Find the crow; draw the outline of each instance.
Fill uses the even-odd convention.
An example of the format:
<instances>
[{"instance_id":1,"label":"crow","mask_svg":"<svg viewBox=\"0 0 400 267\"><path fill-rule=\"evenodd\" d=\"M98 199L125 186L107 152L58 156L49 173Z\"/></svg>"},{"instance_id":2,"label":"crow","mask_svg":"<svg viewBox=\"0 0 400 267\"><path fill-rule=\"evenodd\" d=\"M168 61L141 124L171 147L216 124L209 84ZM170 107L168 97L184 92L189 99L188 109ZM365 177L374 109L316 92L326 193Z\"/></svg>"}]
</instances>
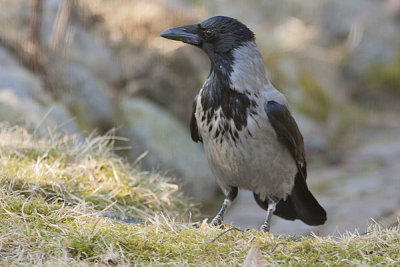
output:
<instances>
[{"instance_id":1,"label":"crow","mask_svg":"<svg viewBox=\"0 0 400 267\"><path fill-rule=\"evenodd\" d=\"M222 223L225 211L236 197L239 189L252 191L257 204L266 211L266 218L261 227L262 231L269 232L273 214L288 220L299 219L309 225L322 225L327 219L326 213L309 190L306 183L307 171L303 139L296 122L292 116L285 96L276 89L267 78L262 55L256 43L254 34L247 26L235 19L223 16L214 16L198 24L172 28L162 32L160 36L168 39L180 41L198 47L206 53L211 62L210 74L194 100L190 126L191 136L194 142L202 142L211 171L226 197L219 212L210 224L216 227Z\"/></svg>"}]
</instances>

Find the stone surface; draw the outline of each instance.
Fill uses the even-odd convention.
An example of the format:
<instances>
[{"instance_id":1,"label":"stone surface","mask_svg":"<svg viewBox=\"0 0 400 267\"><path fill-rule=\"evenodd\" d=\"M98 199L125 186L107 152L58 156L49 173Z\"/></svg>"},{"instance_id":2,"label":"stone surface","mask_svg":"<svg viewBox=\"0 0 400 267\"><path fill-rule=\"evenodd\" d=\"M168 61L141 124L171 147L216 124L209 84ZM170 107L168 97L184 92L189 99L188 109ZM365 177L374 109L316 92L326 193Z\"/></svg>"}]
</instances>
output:
<instances>
[{"instance_id":1,"label":"stone surface","mask_svg":"<svg viewBox=\"0 0 400 267\"><path fill-rule=\"evenodd\" d=\"M308 14L312 16L312 20L316 25L320 25L322 34L325 42L337 43L339 41L345 40L349 55L348 67L350 71L358 75L362 75L366 68L370 66L371 62L391 62L395 56L399 45L399 31L395 21L392 17L388 16L383 4L378 1L370 0L337 1L336 0L327 1L322 4L317 1L308 9Z\"/></svg>"},{"instance_id":2,"label":"stone surface","mask_svg":"<svg viewBox=\"0 0 400 267\"><path fill-rule=\"evenodd\" d=\"M81 135L80 131L71 115L65 109L61 104L52 103L52 102L43 87L42 81L36 76L24 68L7 50L0 46L0 120L9 122L12 124L25 124L40 132L53 131L63 131L74 134Z\"/></svg>"},{"instance_id":3,"label":"stone surface","mask_svg":"<svg viewBox=\"0 0 400 267\"><path fill-rule=\"evenodd\" d=\"M59 97L67 106L78 119L82 127L88 129L95 128L99 128L102 130L106 130L113 126L114 115L115 116L110 87L103 81L95 76L91 71L84 66L74 63L61 63L57 66L62 73L62 77L65 82L65 89L59 91Z\"/></svg>"},{"instance_id":4,"label":"stone surface","mask_svg":"<svg viewBox=\"0 0 400 267\"><path fill-rule=\"evenodd\" d=\"M51 102L47 104L42 108L46 111L47 116L45 120L46 124L50 125L52 131L66 133L76 135L83 140L83 134L76 121L76 117L73 117L65 107L60 103L55 102Z\"/></svg>"},{"instance_id":5,"label":"stone surface","mask_svg":"<svg viewBox=\"0 0 400 267\"><path fill-rule=\"evenodd\" d=\"M208 166L205 156L200 145L193 142L190 137L189 126L185 127L165 110L157 106L146 100L137 98L135 99L123 99L121 103L121 109L126 122L122 128L117 131L117 135L127 137L132 148L129 154L129 159L133 161L144 152L148 150L148 154L143 158L142 162L145 169L152 169L164 171L177 175L182 181L190 197L197 202L206 203L214 198L216 191L216 184Z\"/></svg>"},{"instance_id":6,"label":"stone surface","mask_svg":"<svg viewBox=\"0 0 400 267\"><path fill-rule=\"evenodd\" d=\"M116 60L111 49L105 45L104 40L95 34L94 31L90 31L81 20L77 12L76 8L72 8L70 13L68 23L64 26L59 24L58 16L60 7L63 7L64 1L56 0L44 0L42 31L42 40L46 43L47 47L54 47L54 41L57 29L64 29L61 33L61 41L58 47L55 48L55 52L59 58L84 66L92 72L96 76L109 84L117 84L122 78L122 73L120 64Z\"/></svg>"},{"instance_id":7,"label":"stone surface","mask_svg":"<svg viewBox=\"0 0 400 267\"><path fill-rule=\"evenodd\" d=\"M121 90L132 96L141 96L149 99L171 112L183 122L189 122L190 118L190 111L192 107L193 99L200 89L207 76L210 65L209 60L203 52L193 47L183 46L164 56L160 56L157 51L146 50L140 53L136 52L121 58L123 65L128 66L127 74L129 81L125 88Z\"/></svg>"}]
</instances>

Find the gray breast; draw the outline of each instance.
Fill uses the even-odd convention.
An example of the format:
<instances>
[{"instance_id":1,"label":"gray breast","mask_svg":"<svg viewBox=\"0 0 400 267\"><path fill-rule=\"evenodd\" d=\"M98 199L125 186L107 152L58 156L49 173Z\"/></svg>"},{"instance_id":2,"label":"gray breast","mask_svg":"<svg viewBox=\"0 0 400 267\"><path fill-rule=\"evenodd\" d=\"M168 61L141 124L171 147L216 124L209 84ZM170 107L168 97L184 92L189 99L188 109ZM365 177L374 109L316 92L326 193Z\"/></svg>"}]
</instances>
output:
<instances>
[{"instance_id":1,"label":"gray breast","mask_svg":"<svg viewBox=\"0 0 400 267\"><path fill-rule=\"evenodd\" d=\"M225 117L221 109L215 110L213 119L208 123L201 119L205 114L200 105L196 111L196 118L208 161L211 169L220 187L225 191L231 186L249 190L258 194L264 199L268 196L281 199L285 199L292 189L294 184L294 180L297 170L294 160L286 148L278 141L275 133L267 118L264 109L265 98L258 96L258 98L254 98L257 102L254 112L247 112L247 126L241 129L237 129L233 120ZM222 127L228 125L230 130L218 133L216 132Z\"/></svg>"}]
</instances>

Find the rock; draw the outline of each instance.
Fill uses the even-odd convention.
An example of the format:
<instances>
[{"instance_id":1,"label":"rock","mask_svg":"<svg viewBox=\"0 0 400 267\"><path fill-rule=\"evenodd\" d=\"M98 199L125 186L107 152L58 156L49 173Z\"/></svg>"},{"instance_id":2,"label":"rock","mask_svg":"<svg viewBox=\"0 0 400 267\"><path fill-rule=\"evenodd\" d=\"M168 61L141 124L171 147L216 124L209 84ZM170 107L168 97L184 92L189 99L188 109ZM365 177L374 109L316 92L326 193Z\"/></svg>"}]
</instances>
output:
<instances>
[{"instance_id":1,"label":"rock","mask_svg":"<svg viewBox=\"0 0 400 267\"><path fill-rule=\"evenodd\" d=\"M19 94L20 90L14 90L14 88L6 87L2 87L1 82L1 76L0 79L0 121L6 121L14 125L21 124L33 129L40 134L44 134L50 131L53 133L60 132L77 135L81 139L82 134L71 115L60 105L55 103L53 104L48 104L44 106L40 104L32 98L22 96Z\"/></svg>"},{"instance_id":2,"label":"rock","mask_svg":"<svg viewBox=\"0 0 400 267\"><path fill-rule=\"evenodd\" d=\"M89 30L83 26L75 9L71 8L71 14L65 28L61 32L61 39L60 46L53 47L55 33L59 30L57 17L60 15L59 6L65 5L66 1L52 0L44 0L43 5L43 14L41 31L42 37L42 61L47 71L49 79L54 88L56 99L65 105L76 117L81 126L90 132L95 128L100 128L103 132L113 126L114 116L110 85L119 83L121 79L121 70L119 65L115 60L109 48ZM15 17L17 27L10 27L8 36L17 36L21 29L29 29L29 24L31 13L30 5L21 0L14 4L20 8L9 8L13 15L7 14L6 18ZM31 94L36 98L48 95L44 91ZM14 88L15 94L22 85L15 84ZM16 83L22 83L24 80L12 79ZM0 21L4 21L4 17L0 15ZM24 75L14 74L23 77Z\"/></svg>"},{"instance_id":3,"label":"rock","mask_svg":"<svg viewBox=\"0 0 400 267\"><path fill-rule=\"evenodd\" d=\"M113 100L111 94L111 90L106 83L91 73L91 71L84 66L74 63L59 62L58 68L62 74L63 79L67 88L60 92L58 97L63 101L77 118L82 126L89 130L93 127L103 130L107 130L113 125L114 115Z\"/></svg>"},{"instance_id":4,"label":"rock","mask_svg":"<svg viewBox=\"0 0 400 267\"><path fill-rule=\"evenodd\" d=\"M22 67L8 51L8 50L1 46L0 47L0 63L2 68L20 68Z\"/></svg>"},{"instance_id":5,"label":"rock","mask_svg":"<svg viewBox=\"0 0 400 267\"><path fill-rule=\"evenodd\" d=\"M73 134L82 135L72 116L59 104L55 104L50 101L50 97L47 94L40 79L22 67L5 48L0 47L0 120L9 122L13 124L25 124L35 129L41 134L50 130L64 131Z\"/></svg>"},{"instance_id":6,"label":"rock","mask_svg":"<svg viewBox=\"0 0 400 267\"><path fill-rule=\"evenodd\" d=\"M40 105L31 98L25 98L18 94L18 90L14 91L13 88L7 87L2 86L1 74L0 77L0 121L8 121L12 124L27 124L36 128L36 125L40 125L41 117L43 115Z\"/></svg>"},{"instance_id":7,"label":"rock","mask_svg":"<svg viewBox=\"0 0 400 267\"><path fill-rule=\"evenodd\" d=\"M365 70L373 62L391 62L396 54L399 43L398 39L400 35L395 20L388 15L380 1L371 0L337 1L332 0L326 1L322 4L318 1L308 9L308 13L313 14L312 19L315 24L320 26L325 42L334 42L341 41L347 38L346 45L348 49L349 57L348 67L350 71L358 75L362 74Z\"/></svg>"},{"instance_id":8,"label":"rock","mask_svg":"<svg viewBox=\"0 0 400 267\"><path fill-rule=\"evenodd\" d=\"M128 70L132 73L128 75L132 80L121 90L133 96L140 96L151 100L171 112L183 122L188 122L190 119L190 114L187 110L191 110L194 97L197 94L206 78L210 64L208 59L202 51L193 47L185 46L163 57L155 52L149 51L138 54L132 54L121 59L124 65L130 66Z\"/></svg>"},{"instance_id":9,"label":"rock","mask_svg":"<svg viewBox=\"0 0 400 267\"><path fill-rule=\"evenodd\" d=\"M351 75L350 79L358 79L373 62L392 63L398 51L400 35L398 25L400 5L398 0L386 0L382 1L370 0L339 1L335 0L329 0L323 1L317 0L299 1L301 0L265 1L250 0L245 2L237 0L232 0L227 7L226 1L214 1L205 4L210 10L212 15L223 14L237 18L250 26L255 31L258 43L262 50L266 47L285 47L280 37L276 35L276 31L287 34L285 40L291 42L304 38L311 32L312 40L308 40L303 45L308 49L310 53L301 52L300 56L319 59L312 63L316 68L327 61L332 61L337 69L342 72L339 78L343 80ZM301 22L304 27L298 27L296 32L286 26L293 25L293 21ZM314 77L325 77L321 75L317 72ZM342 77L344 71L346 76Z\"/></svg>"},{"instance_id":10,"label":"rock","mask_svg":"<svg viewBox=\"0 0 400 267\"><path fill-rule=\"evenodd\" d=\"M49 99L43 87L42 81L33 74L24 68L6 49L0 46L0 84L1 88L12 88L15 95L19 97L24 99L28 98L32 98L39 101L45 101Z\"/></svg>"},{"instance_id":11,"label":"rock","mask_svg":"<svg viewBox=\"0 0 400 267\"><path fill-rule=\"evenodd\" d=\"M64 106L59 103L50 103L43 106L44 110L46 110L46 115L48 112L48 116L45 120L46 124L50 124L54 131L58 132L62 132L75 135L83 140L83 135L79 127L76 122L76 118L72 116L69 112Z\"/></svg>"},{"instance_id":12,"label":"rock","mask_svg":"<svg viewBox=\"0 0 400 267\"><path fill-rule=\"evenodd\" d=\"M122 78L122 73L120 65L112 54L111 50L104 45L97 37L86 30L82 26L74 25L74 38L73 47L69 49L68 58L69 59L86 67L91 70L92 73L103 80L110 85L119 83Z\"/></svg>"},{"instance_id":13,"label":"rock","mask_svg":"<svg viewBox=\"0 0 400 267\"><path fill-rule=\"evenodd\" d=\"M80 18L77 14L76 8L72 6L68 22L62 34L61 42L60 46L56 48L55 52L61 59L64 55L66 61L71 61L77 64L80 64L91 70L89 71L109 84L117 84L122 78L122 73L121 68L109 48L105 45L103 41L90 31L84 27L84 24L80 23ZM58 24L57 18L59 9L65 6L66 1L54 0L44 0L42 31L41 31L43 40L45 41L48 47L53 47L54 38ZM71 44L67 42L72 41Z\"/></svg>"},{"instance_id":14,"label":"rock","mask_svg":"<svg viewBox=\"0 0 400 267\"><path fill-rule=\"evenodd\" d=\"M23 68L6 49L0 46L0 120L7 120L13 123L38 123L41 119L41 107L37 101L44 100L46 93L40 80L31 73Z\"/></svg>"},{"instance_id":15,"label":"rock","mask_svg":"<svg viewBox=\"0 0 400 267\"><path fill-rule=\"evenodd\" d=\"M56 75L52 75L53 82L56 86L56 95L59 100L65 104L68 108L76 117L80 125L86 130L90 131L94 128L98 128L102 131L107 131L114 125L114 115L113 102L110 85L118 83L122 76L120 67L113 57L110 49L106 47L102 41L84 27L80 22L79 17L76 13L75 7L72 7L67 24L62 32L60 46L54 49L46 51L49 58L47 66L55 68ZM59 21L57 15L60 8L65 8L67 2L55 0L46 0L44 4L42 34L42 38L46 42L48 47L52 47Z\"/></svg>"},{"instance_id":16,"label":"rock","mask_svg":"<svg viewBox=\"0 0 400 267\"><path fill-rule=\"evenodd\" d=\"M149 151L142 161L144 168L165 171L173 174L182 179L184 187L194 201L204 203L214 199L216 188L216 184L209 168L204 154L200 145L194 143L191 139L188 127L184 127L180 122L165 110L144 99L137 98L133 99L123 99L121 105L121 112L126 121L126 125L117 131L117 135L129 138L129 142L133 149L129 153L129 158L133 161L144 152Z\"/></svg>"}]
</instances>

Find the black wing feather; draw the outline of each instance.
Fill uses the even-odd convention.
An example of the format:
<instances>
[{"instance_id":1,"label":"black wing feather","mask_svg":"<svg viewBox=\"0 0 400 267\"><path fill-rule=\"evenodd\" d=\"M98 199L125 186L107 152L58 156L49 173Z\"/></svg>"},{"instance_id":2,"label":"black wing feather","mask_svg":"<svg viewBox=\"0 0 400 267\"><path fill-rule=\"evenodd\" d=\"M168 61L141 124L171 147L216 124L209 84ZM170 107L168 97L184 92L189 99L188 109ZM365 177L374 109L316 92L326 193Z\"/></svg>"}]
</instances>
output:
<instances>
[{"instance_id":1,"label":"black wing feather","mask_svg":"<svg viewBox=\"0 0 400 267\"><path fill-rule=\"evenodd\" d=\"M303 138L300 132L296 122L290 113L287 107L278 103L274 101L268 101L265 107L265 110L268 116L269 120L275 131L280 142L284 144L291 154L292 155L303 178L306 179L307 173Z\"/></svg>"},{"instance_id":2,"label":"black wing feather","mask_svg":"<svg viewBox=\"0 0 400 267\"><path fill-rule=\"evenodd\" d=\"M297 124L287 107L274 101L269 101L264 107L270 122L276 133L279 141L287 148L294 159L297 166L298 172L295 178L295 184L291 193L286 200L282 200L278 202L274 214L289 220L299 219L310 225L318 225L323 224L326 220L326 213L308 189L306 182L307 173L303 138L298 128ZM262 207L266 207L267 203L262 203L255 194L256 202Z\"/></svg>"},{"instance_id":3,"label":"black wing feather","mask_svg":"<svg viewBox=\"0 0 400 267\"><path fill-rule=\"evenodd\" d=\"M197 105L197 97L199 96L196 96L193 103L192 110L192 114L190 123L190 127L191 137L194 142L202 142L202 138L198 131L197 122L195 116L196 109Z\"/></svg>"}]
</instances>

